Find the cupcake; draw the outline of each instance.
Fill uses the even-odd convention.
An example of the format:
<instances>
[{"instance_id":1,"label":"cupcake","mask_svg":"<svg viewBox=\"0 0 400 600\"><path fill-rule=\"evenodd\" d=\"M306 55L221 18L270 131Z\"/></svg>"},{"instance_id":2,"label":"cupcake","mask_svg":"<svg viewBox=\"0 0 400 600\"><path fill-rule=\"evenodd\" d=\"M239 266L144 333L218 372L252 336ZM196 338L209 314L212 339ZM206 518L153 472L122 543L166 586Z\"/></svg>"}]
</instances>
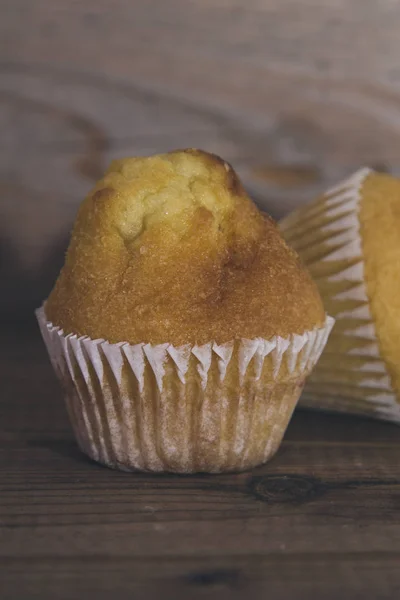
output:
<instances>
[{"instance_id":1,"label":"cupcake","mask_svg":"<svg viewBox=\"0 0 400 600\"><path fill-rule=\"evenodd\" d=\"M218 472L242 470L267 461L277 450L305 381L325 345L333 320L326 316L318 290L293 250L289 249L271 218L262 215L246 194L232 167L217 156L199 150L190 149L151 157L116 160L79 208L64 266L47 301L37 314L52 363L65 389L67 405L74 432L81 449L93 459L111 467L129 470L190 472Z\"/></svg>"},{"instance_id":2,"label":"cupcake","mask_svg":"<svg viewBox=\"0 0 400 600\"><path fill-rule=\"evenodd\" d=\"M303 405L317 408L342 411L400 422L400 180L365 168L359 171L315 201L292 213L280 223L281 230L287 241L299 254L313 276L329 313L336 319L335 327L318 365L307 383L302 399Z\"/></svg>"}]
</instances>

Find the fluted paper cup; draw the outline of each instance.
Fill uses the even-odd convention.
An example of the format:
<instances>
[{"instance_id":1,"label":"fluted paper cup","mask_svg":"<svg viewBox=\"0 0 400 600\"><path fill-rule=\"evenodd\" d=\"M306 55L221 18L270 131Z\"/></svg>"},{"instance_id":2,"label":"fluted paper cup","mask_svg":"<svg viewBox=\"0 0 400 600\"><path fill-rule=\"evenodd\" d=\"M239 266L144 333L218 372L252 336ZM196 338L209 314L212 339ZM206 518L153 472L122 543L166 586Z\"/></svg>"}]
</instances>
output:
<instances>
[{"instance_id":1,"label":"fluted paper cup","mask_svg":"<svg viewBox=\"0 0 400 600\"><path fill-rule=\"evenodd\" d=\"M65 390L67 407L79 448L93 459L108 466L125 470L164 471L183 473L236 471L245 469L267 461L278 448L302 389L305 379L319 358L333 324L333 319L327 317L323 327L286 339L282 338L242 340L220 345L211 342L201 346L183 346L117 343L112 345L106 341L68 335L48 321L43 308L37 311L37 316L52 364Z\"/></svg>"},{"instance_id":2,"label":"fluted paper cup","mask_svg":"<svg viewBox=\"0 0 400 600\"><path fill-rule=\"evenodd\" d=\"M319 362L306 384L300 405L321 409L347 412L400 422L400 405L381 351L372 314L365 277L365 265L359 212L363 186L372 171L365 167L315 201L295 211L280 222L280 228L287 242L297 251L316 282L327 310L337 321Z\"/></svg>"}]
</instances>

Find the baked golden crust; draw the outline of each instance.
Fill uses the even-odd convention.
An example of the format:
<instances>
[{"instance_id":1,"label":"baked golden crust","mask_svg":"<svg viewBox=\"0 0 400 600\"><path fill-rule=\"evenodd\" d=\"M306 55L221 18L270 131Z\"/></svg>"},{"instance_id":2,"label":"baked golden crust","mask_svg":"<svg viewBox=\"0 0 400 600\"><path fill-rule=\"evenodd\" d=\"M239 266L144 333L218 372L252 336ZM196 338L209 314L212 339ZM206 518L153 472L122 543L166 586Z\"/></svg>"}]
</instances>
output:
<instances>
[{"instance_id":1,"label":"baked golden crust","mask_svg":"<svg viewBox=\"0 0 400 600\"><path fill-rule=\"evenodd\" d=\"M232 167L217 156L192 149L144 158L133 158L114 162L104 177L84 201L78 213L64 267L46 304L46 317L67 332L117 342L140 343L202 344L212 340L222 343L239 338L287 336L293 333L300 334L324 323L325 312L317 289L295 252L287 246L272 219L261 214L247 195Z\"/></svg>"}]
</instances>

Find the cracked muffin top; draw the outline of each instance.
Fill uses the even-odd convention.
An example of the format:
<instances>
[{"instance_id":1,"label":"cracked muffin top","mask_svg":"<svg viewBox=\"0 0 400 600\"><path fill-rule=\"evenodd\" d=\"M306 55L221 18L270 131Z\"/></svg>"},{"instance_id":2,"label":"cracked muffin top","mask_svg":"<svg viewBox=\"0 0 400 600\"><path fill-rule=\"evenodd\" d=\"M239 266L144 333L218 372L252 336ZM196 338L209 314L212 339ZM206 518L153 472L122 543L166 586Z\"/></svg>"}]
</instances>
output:
<instances>
[{"instance_id":1,"label":"cracked muffin top","mask_svg":"<svg viewBox=\"0 0 400 600\"><path fill-rule=\"evenodd\" d=\"M83 202L78 212L64 266L46 304L46 317L66 332L111 342L188 344L222 343L241 338L287 336L295 333L300 334L324 323L325 313L317 288L295 252L287 246L272 219L259 211L247 195L237 175L230 165L215 155L194 148L148 157L129 158L115 161Z\"/></svg>"}]
</instances>

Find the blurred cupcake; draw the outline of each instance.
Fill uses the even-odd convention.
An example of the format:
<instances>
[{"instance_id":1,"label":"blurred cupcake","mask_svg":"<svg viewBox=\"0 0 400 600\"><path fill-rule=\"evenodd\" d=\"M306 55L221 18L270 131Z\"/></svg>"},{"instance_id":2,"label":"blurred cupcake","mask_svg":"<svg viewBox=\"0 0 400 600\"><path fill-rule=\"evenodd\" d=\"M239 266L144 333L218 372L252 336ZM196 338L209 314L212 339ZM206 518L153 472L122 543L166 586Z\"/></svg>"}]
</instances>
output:
<instances>
[{"instance_id":1,"label":"blurred cupcake","mask_svg":"<svg viewBox=\"0 0 400 600\"><path fill-rule=\"evenodd\" d=\"M336 318L336 324L319 364L307 384L302 399L302 404L307 406L373 416L400 422L400 180L365 168L329 191L324 196L292 213L279 224L286 241L298 252L317 283L326 308Z\"/></svg>"},{"instance_id":2,"label":"blurred cupcake","mask_svg":"<svg viewBox=\"0 0 400 600\"><path fill-rule=\"evenodd\" d=\"M198 150L187 150L146 158L132 158L115 162L80 207L63 269L47 302L37 315L52 362L65 389L70 417L80 448L97 461L116 468L189 473L241 470L267 461L277 450L301 391L306 377L319 357L334 321L326 316L317 288L293 251L288 248L272 219L261 214L246 194L232 167L218 157Z\"/></svg>"}]
</instances>

